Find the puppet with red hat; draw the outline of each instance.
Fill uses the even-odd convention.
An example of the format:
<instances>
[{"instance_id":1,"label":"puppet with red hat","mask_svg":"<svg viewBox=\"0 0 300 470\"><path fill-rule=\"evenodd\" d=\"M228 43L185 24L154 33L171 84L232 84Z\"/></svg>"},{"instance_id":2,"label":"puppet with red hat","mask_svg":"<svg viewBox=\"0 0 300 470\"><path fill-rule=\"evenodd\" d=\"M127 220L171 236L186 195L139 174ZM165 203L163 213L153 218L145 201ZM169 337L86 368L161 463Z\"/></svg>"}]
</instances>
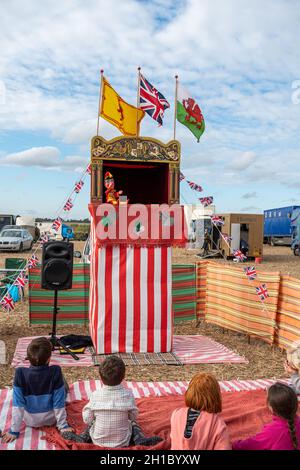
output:
<instances>
[{"instance_id":1,"label":"puppet with red hat","mask_svg":"<svg viewBox=\"0 0 300 470\"><path fill-rule=\"evenodd\" d=\"M104 185L106 189L105 193L106 197L106 202L111 204L116 205L119 203L119 196L122 195L123 191L116 191L115 189L115 185L113 176L108 170L105 174L104 179Z\"/></svg>"}]
</instances>

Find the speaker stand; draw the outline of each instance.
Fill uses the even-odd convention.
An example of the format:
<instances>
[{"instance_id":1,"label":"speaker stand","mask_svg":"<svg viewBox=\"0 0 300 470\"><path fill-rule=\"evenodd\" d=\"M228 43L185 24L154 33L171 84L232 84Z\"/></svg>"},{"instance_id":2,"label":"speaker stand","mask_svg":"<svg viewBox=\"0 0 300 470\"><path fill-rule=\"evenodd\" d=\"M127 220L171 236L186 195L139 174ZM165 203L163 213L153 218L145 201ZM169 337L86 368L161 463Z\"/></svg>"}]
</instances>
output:
<instances>
[{"instance_id":1,"label":"speaker stand","mask_svg":"<svg viewBox=\"0 0 300 470\"><path fill-rule=\"evenodd\" d=\"M71 351L68 347L64 345L56 335L57 314L59 310L58 305L57 307L58 299L58 292L56 288L54 291L54 298L53 315L52 330L51 334L50 341L52 345L52 349L53 351L56 347L59 348L59 347L66 351L74 360L79 360L79 357Z\"/></svg>"}]
</instances>

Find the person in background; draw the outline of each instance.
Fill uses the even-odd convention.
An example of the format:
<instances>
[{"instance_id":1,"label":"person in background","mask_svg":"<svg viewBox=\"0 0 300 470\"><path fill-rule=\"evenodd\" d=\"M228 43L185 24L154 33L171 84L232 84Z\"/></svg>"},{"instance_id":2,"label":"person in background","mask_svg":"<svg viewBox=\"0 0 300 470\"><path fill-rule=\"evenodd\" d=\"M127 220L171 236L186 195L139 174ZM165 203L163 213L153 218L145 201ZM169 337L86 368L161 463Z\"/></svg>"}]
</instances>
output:
<instances>
[{"instance_id":1,"label":"person in background","mask_svg":"<svg viewBox=\"0 0 300 470\"><path fill-rule=\"evenodd\" d=\"M290 386L292 387L296 394L300 394L300 345L297 345L297 346L287 351L287 358L284 364L284 367L287 374L290 375Z\"/></svg>"},{"instance_id":2,"label":"person in background","mask_svg":"<svg viewBox=\"0 0 300 470\"><path fill-rule=\"evenodd\" d=\"M219 415L222 410L222 404L220 388L217 380L212 374L204 373L198 373L193 377L185 394L185 407L176 409L171 416L171 450L230 450L231 446L228 431L224 421Z\"/></svg>"},{"instance_id":3,"label":"person in background","mask_svg":"<svg viewBox=\"0 0 300 470\"><path fill-rule=\"evenodd\" d=\"M202 256L206 256L208 255L211 243L211 238L209 233L207 229L206 229L204 233L204 240L202 248L203 252L202 251Z\"/></svg>"},{"instance_id":4,"label":"person in background","mask_svg":"<svg viewBox=\"0 0 300 470\"><path fill-rule=\"evenodd\" d=\"M72 432L65 433L63 438L78 442L91 442L95 445L114 448L119 447L126 447L131 443L138 445L152 446L162 440L159 436L145 437L140 427L136 422L138 413L133 392L125 387L122 383L125 377L125 365L122 359L113 355L105 359L102 363L99 368L100 377L103 383L102 387L91 394L90 400L83 410L83 420L87 425L86 431L78 435Z\"/></svg>"},{"instance_id":5,"label":"person in background","mask_svg":"<svg viewBox=\"0 0 300 470\"><path fill-rule=\"evenodd\" d=\"M244 440L237 441L233 443L233 450L295 450L300 449L300 419L297 415L298 403L297 397L292 388L285 384L277 382L269 388L268 392L267 401L268 406L273 416L271 423L265 425L261 432L255 436Z\"/></svg>"},{"instance_id":6,"label":"person in background","mask_svg":"<svg viewBox=\"0 0 300 470\"><path fill-rule=\"evenodd\" d=\"M13 400L12 417L10 430L2 434L2 442L7 443L11 442L19 437L21 426L24 420L26 426L37 428L44 426L51 426L56 425L59 430L62 434L66 431L72 431L67 422L66 409L65 410L66 390L63 375L60 367L55 365L49 366L52 350L52 346L50 342L47 338L35 338L29 345L27 349L27 356L30 362L30 368L21 367L17 368L15 374L13 388Z\"/></svg>"}]
</instances>

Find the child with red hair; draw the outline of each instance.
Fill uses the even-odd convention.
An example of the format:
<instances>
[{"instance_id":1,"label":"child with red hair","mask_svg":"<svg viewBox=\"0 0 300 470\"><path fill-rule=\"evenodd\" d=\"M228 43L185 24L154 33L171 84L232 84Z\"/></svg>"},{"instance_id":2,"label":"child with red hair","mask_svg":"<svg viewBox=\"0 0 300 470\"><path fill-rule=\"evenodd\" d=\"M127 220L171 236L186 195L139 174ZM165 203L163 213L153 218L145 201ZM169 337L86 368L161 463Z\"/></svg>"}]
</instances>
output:
<instances>
[{"instance_id":1,"label":"child with red hair","mask_svg":"<svg viewBox=\"0 0 300 470\"><path fill-rule=\"evenodd\" d=\"M212 374L204 373L198 373L193 377L185 394L185 407L175 410L171 417L171 450L230 450L231 446L228 432L225 423L219 414L222 410L222 402L220 388L217 380Z\"/></svg>"}]
</instances>

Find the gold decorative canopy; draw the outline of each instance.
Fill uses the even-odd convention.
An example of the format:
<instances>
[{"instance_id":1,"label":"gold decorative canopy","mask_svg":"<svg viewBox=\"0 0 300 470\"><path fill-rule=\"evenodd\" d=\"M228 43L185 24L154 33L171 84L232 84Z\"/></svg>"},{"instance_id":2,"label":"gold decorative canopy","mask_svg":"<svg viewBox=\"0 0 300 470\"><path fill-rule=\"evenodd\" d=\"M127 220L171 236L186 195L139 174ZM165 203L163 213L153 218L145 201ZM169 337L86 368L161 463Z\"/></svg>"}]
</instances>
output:
<instances>
[{"instance_id":1,"label":"gold decorative canopy","mask_svg":"<svg viewBox=\"0 0 300 470\"><path fill-rule=\"evenodd\" d=\"M163 164L161 169L167 165L168 172L165 185L168 187L168 204L179 203L179 185L180 163L180 154L181 150L179 141L173 140L165 144L156 139L145 137L127 137L121 136L108 141L99 136L92 137L91 146L91 203L103 203L103 165L106 166L110 162L118 162L128 163L128 169L133 163L146 165L151 163L155 164ZM147 169L145 169L145 174L147 174Z\"/></svg>"}]
</instances>

